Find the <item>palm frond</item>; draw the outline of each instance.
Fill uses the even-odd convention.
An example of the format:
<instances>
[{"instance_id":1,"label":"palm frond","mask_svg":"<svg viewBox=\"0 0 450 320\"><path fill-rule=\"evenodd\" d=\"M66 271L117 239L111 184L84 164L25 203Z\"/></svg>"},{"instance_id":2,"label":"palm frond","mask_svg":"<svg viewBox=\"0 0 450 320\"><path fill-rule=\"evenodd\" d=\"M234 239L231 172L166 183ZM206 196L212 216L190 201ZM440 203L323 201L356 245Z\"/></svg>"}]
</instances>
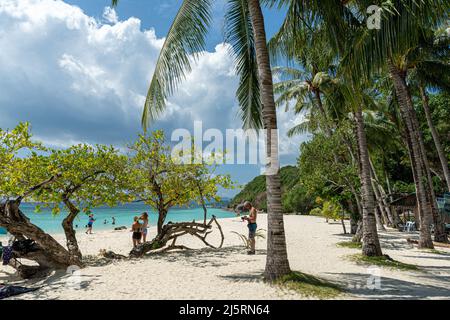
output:
<instances>
[{"instance_id":1,"label":"palm frond","mask_svg":"<svg viewBox=\"0 0 450 320\"><path fill-rule=\"evenodd\" d=\"M211 19L210 13L212 0L184 0L171 26L160 53L146 98L142 120L142 125L145 130L148 124L160 115L164 110L166 106L167 98L173 94L180 82L184 80L186 72L191 72L191 62L197 59L199 55L205 48L205 39ZM117 5L117 0L112 2Z\"/></svg>"},{"instance_id":2,"label":"palm frond","mask_svg":"<svg viewBox=\"0 0 450 320\"><path fill-rule=\"evenodd\" d=\"M237 94L240 107L240 115L242 119L244 128L261 128L263 124L262 117L262 107L260 97L260 92L256 54L253 32L248 6L248 0L229 0L225 19L225 28L226 32L225 37L226 42L230 43L232 48L236 63L236 71L240 78Z\"/></svg>"}]
</instances>

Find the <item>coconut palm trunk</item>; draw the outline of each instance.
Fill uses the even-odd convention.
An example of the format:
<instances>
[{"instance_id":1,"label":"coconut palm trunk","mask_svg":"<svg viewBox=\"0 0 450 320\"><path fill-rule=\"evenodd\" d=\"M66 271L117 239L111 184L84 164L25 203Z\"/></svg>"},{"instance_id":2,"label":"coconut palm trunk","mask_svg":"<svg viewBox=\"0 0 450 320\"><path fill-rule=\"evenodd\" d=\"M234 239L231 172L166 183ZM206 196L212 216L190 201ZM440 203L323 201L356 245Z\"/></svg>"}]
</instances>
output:
<instances>
[{"instance_id":1,"label":"coconut palm trunk","mask_svg":"<svg viewBox=\"0 0 450 320\"><path fill-rule=\"evenodd\" d=\"M444 176L447 185L447 189L450 193L450 173L448 160L445 154L438 134L434 125L432 121L431 114L429 106L429 99L425 88L420 84L419 88L423 104L423 106L428 125L432 135L433 139L439 158L442 168Z\"/></svg>"},{"instance_id":2,"label":"coconut palm trunk","mask_svg":"<svg viewBox=\"0 0 450 320\"><path fill-rule=\"evenodd\" d=\"M360 109L355 112L355 118L357 126L357 138L359 153L361 185L362 196L363 216L362 234L363 246L362 253L366 256L381 256L382 252L378 236L377 229L376 210L373 191L371 181L371 171L369 159L369 155L362 111L361 107L358 108Z\"/></svg>"},{"instance_id":3,"label":"coconut palm trunk","mask_svg":"<svg viewBox=\"0 0 450 320\"><path fill-rule=\"evenodd\" d=\"M426 166L423 160L423 155L420 143L423 139L414 122L415 116L411 96L406 81L406 73L398 69L393 63L389 63L389 69L390 75L393 81L400 108L400 113L405 126L405 130L411 163L413 169L416 188L416 193L419 207L420 223L420 236L419 247L424 248L433 248L430 229L433 217L432 208L432 201L430 195L433 190L429 190L430 186L426 172Z\"/></svg>"},{"instance_id":4,"label":"coconut palm trunk","mask_svg":"<svg viewBox=\"0 0 450 320\"><path fill-rule=\"evenodd\" d=\"M261 97L263 108L263 116L264 126L267 131L266 144L267 158L269 162L270 168L266 175L268 219L267 256L265 272L266 279L273 280L290 273L290 268L287 253L284 225L281 202L281 185L279 169L277 120L273 88L272 74L269 55L267 45L263 14L259 0L249 0L248 2L250 15L254 34L256 52L261 90Z\"/></svg>"}]
</instances>

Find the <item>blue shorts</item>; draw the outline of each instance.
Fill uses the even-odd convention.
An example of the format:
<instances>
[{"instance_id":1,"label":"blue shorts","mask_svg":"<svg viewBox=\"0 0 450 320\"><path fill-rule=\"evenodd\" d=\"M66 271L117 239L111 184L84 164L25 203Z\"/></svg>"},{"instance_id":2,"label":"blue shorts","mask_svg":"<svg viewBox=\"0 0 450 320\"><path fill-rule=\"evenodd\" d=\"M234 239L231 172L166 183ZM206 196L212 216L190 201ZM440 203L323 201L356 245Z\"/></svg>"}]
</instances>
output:
<instances>
[{"instance_id":1,"label":"blue shorts","mask_svg":"<svg viewBox=\"0 0 450 320\"><path fill-rule=\"evenodd\" d=\"M255 223L250 223L248 224L249 232L249 239L254 239L255 237L257 228L257 224Z\"/></svg>"}]
</instances>

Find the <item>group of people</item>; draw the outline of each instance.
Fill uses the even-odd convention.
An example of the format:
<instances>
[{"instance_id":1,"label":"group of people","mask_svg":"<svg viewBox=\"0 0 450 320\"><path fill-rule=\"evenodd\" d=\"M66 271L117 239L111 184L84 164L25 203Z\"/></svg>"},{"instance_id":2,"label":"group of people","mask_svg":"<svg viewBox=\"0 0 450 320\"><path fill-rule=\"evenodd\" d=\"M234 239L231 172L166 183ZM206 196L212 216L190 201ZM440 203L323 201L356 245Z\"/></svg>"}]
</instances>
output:
<instances>
[{"instance_id":1,"label":"group of people","mask_svg":"<svg viewBox=\"0 0 450 320\"><path fill-rule=\"evenodd\" d=\"M135 247L144 242L146 242L148 232L149 222L148 213L144 212L140 217L136 216L134 217L134 221L132 225L131 232L132 230L132 237L133 247Z\"/></svg>"},{"instance_id":2,"label":"group of people","mask_svg":"<svg viewBox=\"0 0 450 320\"><path fill-rule=\"evenodd\" d=\"M149 217L147 212L145 212L139 217L134 217L134 221L131 228L133 245L135 247L143 242L146 242L147 238L149 223ZM85 226L87 227L86 234L92 234L93 225L96 220L93 214L88 215L88 224ZM112 224L115 225L116 221L114 217L112 217ZM105 224L109 223L105 218L104 223Z\"/></svg>"},{"instance_id":3,"label":"group of people","mask_svg":"<svg viewBox=\"0 0 450 320\"><path fill-rule=\"evenodd\" d=\"M247 225L249 230L249 248L248 255L254 255L256 251L255 249L256 243L255 239L257 228L257 219L258 211L249 201L245 201L242 205L237 206L236 211L238 216L240 216L241 212L248 212L250 215L241 217L242 221L247 221ZM135 215L134 221L131 227L133 247L135 247L142 243L146 242L147 238L149 223L149 217L147 212L144 212L140 217ZM93 214L90 214L88 220L86 234L92 234L92 230L95 219ZM112 224L115 225L115 219L116 218L112 217ZM107 220L105 220L103 224L107 224Z\"/></svg>"}]
</instances>

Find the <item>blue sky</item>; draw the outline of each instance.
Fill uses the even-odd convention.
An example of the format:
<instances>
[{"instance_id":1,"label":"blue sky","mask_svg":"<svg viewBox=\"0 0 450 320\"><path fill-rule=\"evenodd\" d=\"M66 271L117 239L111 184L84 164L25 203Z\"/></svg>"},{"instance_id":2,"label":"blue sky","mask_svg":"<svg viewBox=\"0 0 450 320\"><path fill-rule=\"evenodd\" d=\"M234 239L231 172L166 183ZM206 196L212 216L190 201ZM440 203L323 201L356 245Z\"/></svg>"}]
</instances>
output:
<instances>
[{"instance_id":1,"label":"blue sky","mask_svg":"<svg viewBox=\"0 0 450 320\"><path fill-rule=\"evenodd\" d=\"M142 27L146 29L154 28L158 37L164 37L166 34L182 2L182 0L121 0L116 10L121 19L126 19L130 17L138 17L142 22ZM222 29L221 31L224 9L226 6L226 0L217 0L214 6L215 23L209 37L208 46L209 50L213 49L216 44L223 41ZM88 15L99 18L102 16L104 7L109 5L111 1L107 0L66 0L65 2L78 6L84 10ZM277 32L283 20L284 9L280 10L276 9L264 9L268 37Z\"/></svg>"},{"instance_id":2,"label":"blue sky","mask_svg":"<svg viewBox=\"0 0 450 320\"><path fill-rule=\"evenodd\" d=\"M140 131L140 120L143 103L159 52L168 29L180 5L182 0L122 0L115 11L108 8L110 0L1 0L0 5L0 91L0 128L12 128L20 121L31 122L34 136L51 147L63 147L77 143L93 143L112 144L123 149ZM194 121L203 121L203 129L214 128L221 130L240 128L242 124L237 114L238 107L235 95L238 80L234 73L234 64L227 44L223 44L223 16L226 0L217 0L213 8L213 23L205 51L194 65L193 69L174 96L169 99L167 112L154 124L154 128L163 129L169 134L176 128L192 129ZM287 140L286 131L300 121L301 117L279 110L280 152L283 165L295 163L300 142L306 140L305 136ZM226 165L219 169L219 173L229 173L239 185L247 182L260 173L257 165ZM278 30L283 18L283 11L265 10L267 28L269 36ZM230 196L236 191L223 194Z\"/></svg>"}]
</instances>

